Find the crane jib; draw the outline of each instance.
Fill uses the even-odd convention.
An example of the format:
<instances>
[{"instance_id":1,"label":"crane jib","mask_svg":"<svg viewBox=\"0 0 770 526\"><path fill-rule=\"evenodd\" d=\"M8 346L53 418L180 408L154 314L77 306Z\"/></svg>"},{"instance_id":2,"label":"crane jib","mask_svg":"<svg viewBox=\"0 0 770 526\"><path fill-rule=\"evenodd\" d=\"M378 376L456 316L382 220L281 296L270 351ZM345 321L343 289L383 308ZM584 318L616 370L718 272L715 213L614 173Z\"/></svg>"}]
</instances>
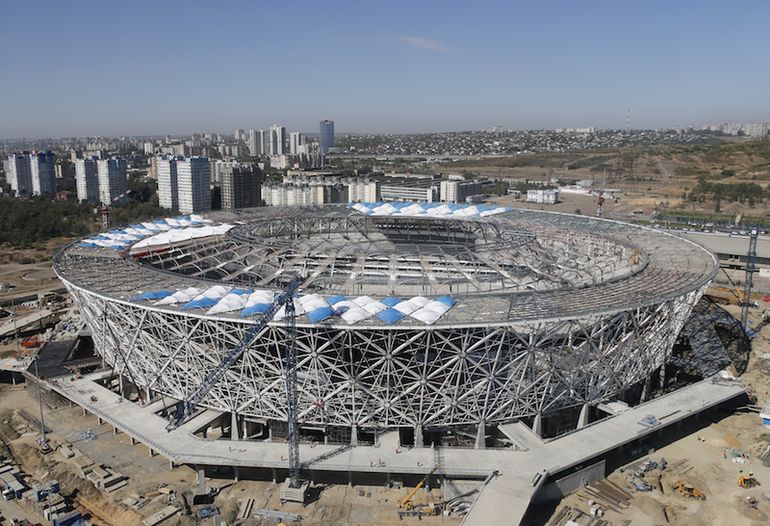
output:
<instances>
[{"instance_id":1,"label":"crane jib","mask_svg":"<svg viewBox=\"0 0 770 526\"><path fill-rule=\"evenodd\" d=\"M294 310L292 300L302 281L300 277L296 275L279 295L259 320L247 330L240 342L234 347L228 350L222 360L214 369L210 371L187 398L179 403L175 413L167 428L168 432L178 427L188 420L199 404L216 384L223 378L226 373L238 360L246 350L266 327L281 307L286 305L287 318L291 317L293 324ZM293 337L290 343L293 347Z\"/></svg>"}]
</instances>

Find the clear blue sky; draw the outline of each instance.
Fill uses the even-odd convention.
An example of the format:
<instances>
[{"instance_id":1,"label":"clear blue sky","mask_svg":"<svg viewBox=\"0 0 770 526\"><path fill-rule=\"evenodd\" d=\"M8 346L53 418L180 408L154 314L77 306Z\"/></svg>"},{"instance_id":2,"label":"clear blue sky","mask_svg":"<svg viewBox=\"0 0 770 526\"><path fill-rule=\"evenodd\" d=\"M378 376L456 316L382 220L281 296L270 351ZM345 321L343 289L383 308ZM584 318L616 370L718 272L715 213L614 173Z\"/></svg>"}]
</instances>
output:
<instances>
[{"instance_id":1,"label":"clear blue sky","mask_svg":"<svg viewBox=\"0 0 770 526\"><path fill-rule=\"evenodd\" d=\"M705 122L770 120L770 2L758 0L517 1L368 1L92 0L4 0L0 6L0 47L4 52L4 67L0 76L0 137L102 134L155 134L259 128L278 122L296 130L316 132L319 119L334 119L338 132L409 132L482 129L497 125L517 129L575 126L623 127L629 107L634 128L697 125Z\"/></svg>"}]
</instances>

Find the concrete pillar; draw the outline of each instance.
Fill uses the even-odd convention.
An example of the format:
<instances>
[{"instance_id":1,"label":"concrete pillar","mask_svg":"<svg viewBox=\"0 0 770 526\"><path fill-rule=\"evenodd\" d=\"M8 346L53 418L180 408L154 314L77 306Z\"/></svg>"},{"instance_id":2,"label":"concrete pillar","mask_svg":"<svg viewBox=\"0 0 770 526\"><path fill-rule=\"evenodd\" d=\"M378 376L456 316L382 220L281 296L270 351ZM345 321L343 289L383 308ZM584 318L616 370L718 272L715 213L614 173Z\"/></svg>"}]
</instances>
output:
<instances>
[{"instance_id":1,"label":"concrete pillar","mask_svg":"<svg viewBox=\"0 0 770 526\"><path fill-rule=\"evenodd\" d=\"M239 470L238 466L234 466L234 481L237 482L239 481Z\"/></svg>"},{"instance_id":2,"label":"concrete pillar","mask_svg":"<svg viewBox=\"0 0 770 526\"><path fill-rule=\"evenodd\" d=\"M479 423L477 427L477 434L475 444L475 449L485 449L486 444L485 433L486 435L485 428L485 423L482 419Z\"/></svg>"},{"instance_id":3,"label":"concrete pillar","mask_svg":"<svg viewBox=\"0 0 770 526\"><path fill-rule=\"evenodd\" d=\"M244 419L243 421L242 432L241 436L245 441L247 439L249 435L247 427L248 422Z\"/></svg>"},{"instance_id":4,"label":"concrete pillar","mask_svg":"<svg viewBox=\"0 0 770 526\"><path fill-rule=\"evenodd\" d=\"M535 417L534 420L532 429L535 434L540 437L542 437L543 433L542 428L542 413L538 412Z\"/></svg>"},{"instance_id":5,"label":"concrete pillar","mask_svg":"<svg viewBox=\"0 0 770 526\"><path fill-rule=\"evenodd\" d=\"M148 445L148 456L153 457L155 455L155 451L151 448Z\"/></svg>"},{"instance_id":6,"label":"concrete pillar","mask_svg":"<svg viewBox=\"0 0 770 526\"><path fill-rule=\"evenodd\" d=\"M273 484L276 484L277 482L277 476L276 469L271 467L272 479Z\"/></svg>"},{"instance_id":7,"label":"concrete pillar","mask_svg":"<svg viewBox=\"0 0 770 526\"><path fill-rule=\"evenodd\" d=\"M113 431L113 435L118 435L118 429L114 426L112 426Z\"/></svg>"},{"instance_id":8,"label":"concrete pillar","mask_svg":"<svg viewBox=\"0 0 770 526\"><path fill-rule=\"evenodd\" d=\"M585 403L582 407L580 413L577 426L577 429L580 429L584 427L589 424L590 418L590 407L588 403Z\"/></svg>"},{"instance_id":9,"label":"concrete pillar","mask_svg":"<svg viewBox=\"0 0 770 526\"><path fill-rule=\"evenodd\" d=\"M640 402L645 402L650 399L651 390L652 374L646 376L643 386L642 391Z\"/></svg>"},{"instance_id":10,"label":"concrete pillar","mask_svg":"<svg viewBox=\"0 0 770 526\"><path fill-rule=\"evenodd\" d=\"M173 470L175 467L173 460L169 459L169 470Z\"/></svg>"},{"instance_id":11,"label":"concrete pillar","mask_svg":"<svg viewBox=\"0 0 770 526\"><path fill-rule=\"evenodd\" d=\"M348 471L348 485L349 487L353 487L353 479L352 472L350 471Z\"/></svg>"},{"instance_id":12,"label":"concrete pillar","mask_svg":"<svg viewBox=\"0 0 770 526\"><path fill-rule=\"evenodd\" d=\"M97 421L99 426L100 426L104 423L101 417L97 416Z\"/></svg>"},{"instance_id":13,"label":"concrete pillar","mask_svg":"<svg viewBox=\"0 0 770 526\"><path fill-rule=\"evenodd\" d=\"M136 441L134 437L132 436L128 437L130 438L130 443L132 446L136 444Z\"/></svg>"},{"instance_id":14,"label":"concrete pillar","mask_svg":"<svg viewBox=\"0 0 770 526\"><path fill-rule=\"evenodd\" d=\"M146 388L145 386L145 404L147 404L150 402L151 398L151 391L148 385Z\"/></svg>"},{"instance_id":15,"label":"concrete pillar","mask_svg":"<svg viewBox=\"0 0 770 526\"><path fill-rule=\"evenodd\" d=\"M81 407L82 416L87 416L87 412L85 408L86 407Z\"/></svg>"},{"instance_id":16,"label":"concrete pillar","mask_svg":"<svg viewBox=\"0 0 770 526\"><path fill-rule=\"evenodd\" d=\"M357 446L358 444L358 439L357 428L354 424L352 427L351 425L351 440L350 444L353 446Z\"/></svg>"},{"instance_id":17,"label":"concrete pillar","mask_svg":"<svg viewBox=\"0 0 770 526\"><path fill-rule=\"evenodd\" d=\"M419 448L424 447L423 430L422 426L418 424L414 430L414 447Z\"/></svg>"},{"instance_id":18,"label":"concrete pillar","mask_svg":"<svg viewBox=\"0 0 770 526\"><path fill-rule=\"evenodd\" d=\"M238 433L238 421L237 414L234 410L231 414L231 441L235 441L239 440Z\"/></svg>"}]
</instances>

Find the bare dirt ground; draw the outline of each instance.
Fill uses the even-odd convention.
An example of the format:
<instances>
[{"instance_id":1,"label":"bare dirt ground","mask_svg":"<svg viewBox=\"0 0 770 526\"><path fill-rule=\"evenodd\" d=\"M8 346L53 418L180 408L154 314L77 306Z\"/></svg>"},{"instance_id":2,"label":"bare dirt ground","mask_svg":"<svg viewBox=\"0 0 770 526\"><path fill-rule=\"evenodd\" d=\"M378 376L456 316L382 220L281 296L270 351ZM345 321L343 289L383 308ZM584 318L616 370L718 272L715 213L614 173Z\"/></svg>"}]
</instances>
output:
<instances>
[{"instance_id":1,"label":"bare dirt ground","mask_svg":"<svg viewBox=\"0 0 770 526\"><path fill-rule=\"evenodd\" d=\"M127 526L140 525L143 519L169 504L167 497L156 493L161 484L173 488L177 494L189 493L195 481L195 473L188 467L169 468L168 461L160 456L149 456L147 448L139 444L131 446L128 436L121 434L115 435L108 425L99 425L95 416L84 416L78 407L45 410L45 425L53 431L50 435L53 445L65 443L86 455L98 464L106 466L129 477L129 484L113 493L104 493L78 475L76 467L56 452L48 456L41 456L34 444L39 434L19 414L20 408L37 417L39 405L30 396L25 386L1 385L0 390L0 436L9 445L14 457L24 470L40 480L59 479L66 494L76 490L78 507L92 515L93 525ZM358 525L394 525L399 523L397 503L409 489L390 489L379 486L361 486L333 485L316 487L318 498L306 507L291 503L280 505L279 485L261 481L234 481L230 479L212 479L208 484L221 490L215 502L227 524L234 524L240 503L247 498L254 498L254 508L265 508L300 514L304 525L317 526L335 524ZM458 525L462 520L455 517L422 517L422 525ZM125 498L136 498L150 495L151 503L137 511L122 503ZM179 515L163 523L184 526L198 523L190 516ZM423 503L440 501L440 496L420 490L414 501ZM250 526L276 524L272 519L253 518L239 524ZM92 433L94 437L89 439L87 433Z\"/></svg>"},{"instance_id":2,"label":"bare dirt ground","mask_svg":"<svg viewBox=\"0 0 770 526\"><path fill-rule=\"evenodd\" d=\"M770 523L770 467L764 466L760 458L770 445L770 428L763 426L757 412L747 411L731 414L642 458L657 461L665 457L669 467L664 470L654 470L646 474L645 479L652 487L652 492L636 492L629 479L633 469L617 469L606 478L627 491L632 497L628 508L615 510L604 507L605 515L601 518L613 525L659 525L692 526L710 524L745 526L758 526ZM755 396L760 407L770 403L770 326L764 326L753 341L748 371L740 378ZM590 495L581 490L564 499L557 508L548 524L554 524L562 509L568 507L588 513ZM684 497L672 488L679 480L705 493L705 501ZM761 485L750 490L738 487L738 477L751 472ZM750 311L750 326L757 327L762 308L769 308L770 304L762 303L761 307ZM738 315L740 309L733 304L725 307L731 314Z\"/></svg>"}]
</instances>

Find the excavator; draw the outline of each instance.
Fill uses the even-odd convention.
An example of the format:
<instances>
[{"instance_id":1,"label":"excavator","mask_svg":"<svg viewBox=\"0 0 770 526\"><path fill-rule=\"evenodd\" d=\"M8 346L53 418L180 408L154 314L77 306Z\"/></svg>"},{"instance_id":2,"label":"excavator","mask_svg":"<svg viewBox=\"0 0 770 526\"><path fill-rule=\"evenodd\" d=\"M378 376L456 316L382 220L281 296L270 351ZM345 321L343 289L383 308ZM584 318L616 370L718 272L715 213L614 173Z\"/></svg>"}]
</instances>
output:
<instances>
[{"instance_id":1,"label":"excavator","mask_svg":"<svg viewBox=\"0 0 770 526\"><path fill-rule=\"evenodd\" d=\"M747 475L741 475L738 480L738 486L744 489L749 489L760 485L760 484L751 472Z\"/></svg>"},{"instance_id":2,"label":"excavator","mask_svg":"<svg viewBox=\"0 0 770 526\"><path fill-rule=\"evenodd\" d=\"M690 484L685 483L680 480L673 485L673 489L683 496L687 498L691 498L701 500L706 500L705 494L701 491Z\"/></svg>"}]
</instances>

